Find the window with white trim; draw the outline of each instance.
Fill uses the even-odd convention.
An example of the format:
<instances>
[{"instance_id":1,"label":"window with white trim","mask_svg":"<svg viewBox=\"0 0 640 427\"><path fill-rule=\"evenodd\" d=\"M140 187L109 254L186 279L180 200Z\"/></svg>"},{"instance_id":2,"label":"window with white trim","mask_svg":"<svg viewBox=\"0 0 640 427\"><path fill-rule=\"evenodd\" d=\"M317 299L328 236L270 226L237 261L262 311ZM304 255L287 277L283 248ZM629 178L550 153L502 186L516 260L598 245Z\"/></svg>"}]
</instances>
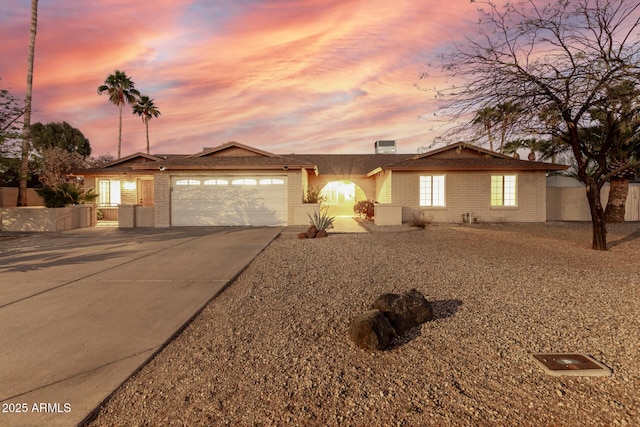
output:
<instances>
[{"instance_id":1,"label":"window with white trim","mask_svg":"<svg viewBox=\"0 0 640 427\"><path fill-rule=\"evenodd\" d=\"M98 204L104 206L116 205L121 204L121 190L120 186L121 182L118 180L101 179L98 183Z\"/></svg>"},{"instance_id":2,"label":"window with white trim","mask_svg":"<svg viewBox=\"0 0 640 427\"><path fill-rule=\"evenodd\" d=\"M419 196L420 200L420 206L431 207L445 207L445 175L431 175L429 176L420 176L420 192Z\"/></svg>"},{"instance_id":3,"label":"window with white trim","mask_svg":"<svg viewBox=\"0 0 640 427\"><path fill-rule=\"evenodd\" d=\"M491 207L499 207L503 206L508 207L513 207L517 206L517 175L491 175Z\"/></svg>"}]
</instances>

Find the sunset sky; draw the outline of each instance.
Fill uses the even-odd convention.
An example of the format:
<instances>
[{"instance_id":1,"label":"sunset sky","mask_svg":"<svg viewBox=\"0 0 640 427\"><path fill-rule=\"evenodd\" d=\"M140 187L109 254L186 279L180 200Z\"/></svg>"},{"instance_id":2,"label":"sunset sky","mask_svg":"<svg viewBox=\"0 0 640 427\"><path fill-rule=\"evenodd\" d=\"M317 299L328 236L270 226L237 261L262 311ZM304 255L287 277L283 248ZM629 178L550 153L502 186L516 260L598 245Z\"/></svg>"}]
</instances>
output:
<instances>
[{"instance_id":1,"label":"sunset sky","mask_svg":"<svg viewBox=\"0 0 640 427\"><path fill-rule=\"evenodd\" d=\"M415 153L420 146L428 146L439 133L441 124L433 117L434 107L433 96L416 88L421 73L457 40L474 30L477 6L467 0L232 0L157 0L150 2L123 0L52 0L40 1L35 60L32 122L67 122L81 130L91 143L94 155L117 152L118 109L96 90L115 69L127 72L139 91L153 98L162 115L150 122L151 153L191 153L233 140L275 153L372 153L375 139L396 139L400 153ZM30 0L3 0L3 11L0 15L0 87L22 97L25 89L30 18ZM143 122L126 106L123 115L123 156L146 150Z\"/></svg>"}]
</instances>

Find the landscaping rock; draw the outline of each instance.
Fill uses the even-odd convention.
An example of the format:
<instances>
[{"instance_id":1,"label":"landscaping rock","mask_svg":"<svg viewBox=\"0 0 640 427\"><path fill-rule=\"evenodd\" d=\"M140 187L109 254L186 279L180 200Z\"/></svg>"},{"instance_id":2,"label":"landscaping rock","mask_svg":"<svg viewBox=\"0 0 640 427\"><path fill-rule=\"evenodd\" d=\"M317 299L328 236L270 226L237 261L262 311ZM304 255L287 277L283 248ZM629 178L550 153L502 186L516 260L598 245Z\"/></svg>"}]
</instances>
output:
<instances>
[{"instance_id":1,"label":"landscaping rock","mask_svg":"<svg viewBox=\"0 0 640 427\"><path fill-rule=\"evenodd\" d=\"M374 350L384 350L390 345L396 333L386 317L380 310L371 310L354 318L349 327L348 333L352 341L360 348Z\"/></svg>"},{"instance_id":2,"label":"landscaping rock","mask_svg":"<svg viewBox=\"0 0 640 427\"><path fill-rule=\"evenodd\" d=\"M305 232L303 232L298 234L298 239L304 239L308 238L307 233Z\"/></svg>"},{"instance_id":3,"label":"landscaping rock","mask_svg":"<svg viewBox=\"0 0 640 427\"><path fill-rule=\"evenodd\" d=\"M425 322L433 319L433 310L431 305L426 299L423 294L413 289L402 294L398 294L388 293L380 295L371 305L368 309L379 309L387 318L397 334L402 335L407 331Z\"/></svg>"},{"instance_id":4,"label":"landscaping rock","mask_svg":"<svg viewBox=\"0 0 640 427\"><path fill-rule=\"evenodd\" d=\"M327 234L326 230L319 230L316 234L315 238L323 238L328 236L328 232Z\"/></svg>"},{"instance_id":5,"label":"landscaping rock","mask_svg":"<svg viewBox=\"0 0 640 427\"><path fill-rule=\"evenodd\" d=\"M308 238L315 238L318 231L316 227L312 225L313 226L310 226L306 233Z\"/></svg>"}]
</instances>

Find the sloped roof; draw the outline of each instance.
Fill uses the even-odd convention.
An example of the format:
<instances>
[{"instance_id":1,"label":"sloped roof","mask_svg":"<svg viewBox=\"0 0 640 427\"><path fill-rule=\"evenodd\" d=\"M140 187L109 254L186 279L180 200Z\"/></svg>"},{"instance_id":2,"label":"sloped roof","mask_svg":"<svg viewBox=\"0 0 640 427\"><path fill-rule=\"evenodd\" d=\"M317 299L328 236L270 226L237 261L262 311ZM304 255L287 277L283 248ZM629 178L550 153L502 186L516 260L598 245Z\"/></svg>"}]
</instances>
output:
<instances>
[{"instance_id":1,"label":"sloped roof","mask_svg":"<svg viewBox=\"0 0 640 427\"><path fill-rule=\"evenodd\" d=\"M384 170L399 171L403 170L407 171L412 170L449 170L453 171L472 170L539 170L543 171L558 170L565 170L568 166L533 161L514 159L484 158L472 159L473 158L459 159L440 159L422 158L420 159L409 159L380 169Z\"/></svg>"},{"instance_id":2,"label":"sloped roof","mask_svg":"<svg viewBox=\"0 0 640 427\"><path fill-rule=\"evenodd\" d=\"M315 165L299 159L274 154L235 142L229 142L219 146L207 149L191 155L179 154L150 155L142 153L137 153L117 160L101 167L77 171L78 174L118 173L156 171L160 169L165 170L275 170L301 169L316 170Z\"/></svg>"},{"instance_id":3,"label":"sloped roof","mask_svg":"<svg viewBox=\"0 0 640 427\"><path fill-rule=\"evenodd\" d=\"M371 176L382 171L409 171L514 170L535 170L546 171L568 169L565 165L517 159L479 147L464 143L453 144L425 153L415 155L410 154L300 154L278 155L241 144L237 142L230 142L208 149L192 155L152 155L137 153L110 163L101 168L88 169L77 173L94 173L168 170L274 170L305 169L323 175L352 176Z\"/></svg>"},{"instance_id":4,"label":"sloped roof","mask_svg":"<svg viewBox=\"0 0 640 427\"><path fill-rule=\"evenodd\" d=\"M122 173L134 171L135 166L143 164L154 164L159 161L163 160L163 157L155 155L151 155L140 152L115 160L98 168L89 168L76 172L79 173L89 173L112 172L118 172ZM174 158L177 155L173 155Z\"/></svg>"},{"instance_id":5,"label":"sloped roof","mask_svg":"<svg viewBox=\"0 0 640 427\"><path fill-rule=\"evenodd\" d=\"M225 155L241 157L261 156L266 157L281 157L281 156L262 150L233 141L231 141L216 147L209 148L189 156L187 157L225 156Z\"/></svg>"},{"instance_id":6,"label":"sloped roof","mask_svg":"<svg viewBox=\"0 0 640 427\"><path fill-rule=\"evenodd\" d=\"M416 155L390 165L371 170L368 174L371 175L382 170L401 171L419 171L440 170L444 171L483 170L495 171L500 170L536 170L544 171L557 170L566 170L568 166L535 161L523 160L515 158L461 142L443 147L426 153Z\"/></svg>"},{"instance_id":7,"label":"sloped roof","mask_svg":"<svg viewBox=\"0 0 640 427\"><path fill-rule=\"evenodd\" d=\"M206 149L198 153L183 157L162 159L154 163L134 165L133 168L137 170L156 170L161 168L165 170L269 170L307 169L315 170L315 165L298 159L277 155L232 141L213 148Z\"/></svg>"},{"instance_id":8,"label":"sloped roof","mask_svg":"<svg viewBox=\"0 0 640 427\"><path fill-rule=\"evenodd\" d=\"M390 165L414 156L410 154L331 154L294 154L289 156L293 158L317 165L318 173L329 175L345 175L349 176L360 175L365 175L370 171L378 167Z\"/></svg>"},{"instance_id":9,"label":"sloped roof","mask_svg":"<svg viewBox=\"0 0 640 427\"><path fill-rule=\"evenodd\" d=\"M141 152L140 152L118 159L107 164L102 167L107 168L119 165L128 164L148 162L152 162L157 161L162 159L153 155L146 154Z\"/></svg>"},{"instance_id":10,"label":"sloped roof","mask_svg":"<svg viewBox=\"0 0 640 427\"><path fill-rule=\"evenodd\" d=\"M427 158L425 157L434 158L439 157L443 158L480 157L486 158L487 157L507 159L513 159L513 157L463 142L460 142L451 144L423 153L412 156L416 159Z\"/></svg>"},{"instance_id":11,"label":"sloped roof","mask_svg":"<svg viewBox=\"0 0 640 427\"><path fill-rule=\"evenodd\" d=\"M282 156L271 157L253 156L211 156L193 157L189 156L183 158L163 160L153 163L134 165L134 170L155 170L162 168L165 170L200 170L237 169L241 170L262 169L268 170L279 169L306 169L315 170L315 165L301 160Z\"/></svg>"}]
</instances>

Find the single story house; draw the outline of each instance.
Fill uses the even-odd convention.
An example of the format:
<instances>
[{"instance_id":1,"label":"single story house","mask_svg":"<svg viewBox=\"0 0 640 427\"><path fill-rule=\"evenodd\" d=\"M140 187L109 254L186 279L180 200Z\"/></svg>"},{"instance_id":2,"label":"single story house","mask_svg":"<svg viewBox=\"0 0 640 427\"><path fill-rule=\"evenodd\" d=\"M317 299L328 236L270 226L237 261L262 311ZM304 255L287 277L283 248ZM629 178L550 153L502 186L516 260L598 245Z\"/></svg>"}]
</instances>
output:
<instances>
[{"instance_id":1,"label":"single story house","mask_svg":"<svg viewBox=\"0 0 640 427\"><path fill-rule=\"evenodd\" d=\"M85 188L94 187L100 195L97 201L99 209L111 206L119 210L119 215L136 215L132 226L171 227L176 226L281 225L309 224L303 201L309 189L320 189L332 215L353 214L354 202L367 199L375 201L383 224L408 222L416 215L422 215L436 222L461 222L465 217L479 221L542 222L546 220L546 176L548 171L565 170L566 166L514 158L464 143L453 144L422 154L379 154L357 155L323 154L275 154L234 141L190 155L151 155L139 153L119 159L100 168L78 171L84 178ZM383 211L388 207L391 217Z\"/></svg>"}]
</instances>

